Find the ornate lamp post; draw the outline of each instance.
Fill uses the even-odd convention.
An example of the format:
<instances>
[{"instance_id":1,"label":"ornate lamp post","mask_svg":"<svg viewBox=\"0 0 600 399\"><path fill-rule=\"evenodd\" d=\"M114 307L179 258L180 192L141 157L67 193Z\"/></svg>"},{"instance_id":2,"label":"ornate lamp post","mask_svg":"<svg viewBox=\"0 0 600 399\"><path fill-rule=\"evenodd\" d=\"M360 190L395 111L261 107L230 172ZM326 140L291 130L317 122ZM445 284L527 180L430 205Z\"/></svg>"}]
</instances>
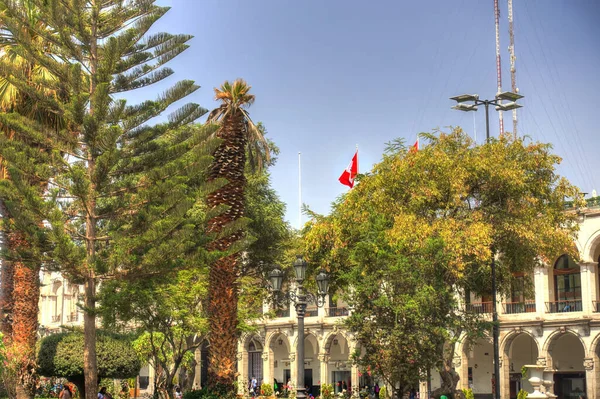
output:
<instances>
[{"instance_id":1,"label":"ornate lamp post","mask_svg":"<svg viewBox=\"0 0 600 399\"><path fill-rule=\"evenodd\" d=\"M304 320L307 304L312 303L319 307L323 307L329 284L329 275L322 269L316 277L318 291L316 295L304 290L303 284L307 267L307 263L299 254L293 264L297 286L296 292L289 292L282 294L295 304L297 315L298 333L297 356L296 398L301 399L306 398L304 383ZM280 296L284 273L276 266L269 274L274 303L284 299Z\"/></svg>"}]
</instances>

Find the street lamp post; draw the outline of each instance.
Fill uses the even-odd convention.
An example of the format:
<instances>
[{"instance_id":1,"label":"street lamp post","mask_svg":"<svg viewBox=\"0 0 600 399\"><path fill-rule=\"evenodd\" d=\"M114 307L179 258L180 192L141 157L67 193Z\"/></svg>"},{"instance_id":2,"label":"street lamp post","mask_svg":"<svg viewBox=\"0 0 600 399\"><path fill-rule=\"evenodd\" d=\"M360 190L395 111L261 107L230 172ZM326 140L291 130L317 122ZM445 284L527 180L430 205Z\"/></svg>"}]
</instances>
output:
<instances>
[{"instance_id":1,"label":"street lamp post","mask_svg":"<svg viewBox=\"0 0 600 399\"><path fill-rule=\"evenodd\" d=\"M297 368L296 391L296 398L301 399L306 399L304 383L304 319L308 303L312 303L321 308L324 304L328 289L329 281L329 275L322 269L316 277L318 292L316 295L312 293L305 291L303 284L307 267L307 263L299 254L293 264L296 278L297 288L296 292L288 292L283 295L295 304L297 315L298 334L297 353ZM275 266L273 270L269 273L274 302L278 302L278 295L281 291L284 273L280 269Z\"/></svg>"},{"instance_id":2,"label":"street lamp post","mask_svg":"<svg viewBox=\"0 0 600 399\"><path fill-rule=\"evenodd\" d=\"M493 100L480 100L478 95L461 95L450 98L458 103L451 108L466 112L477 111L479 105L484 105L486 114L486 141L490 140L489 115L489 106L494 105L497 111L506 111L516 109L523 106L515 102L524 97L519 94L511 92L503 92L496 95ZM493 320L493 339L494 361L494 377L495 381L494 388L494 398L500 399L500 386L499 382L500 378L499 345L499 331L497 307L496 267L495 266L495 252L492 250L491 271L492 282ZM507 103L499 103L503 100L510 101Z\"/></svg>"}]
</instances>

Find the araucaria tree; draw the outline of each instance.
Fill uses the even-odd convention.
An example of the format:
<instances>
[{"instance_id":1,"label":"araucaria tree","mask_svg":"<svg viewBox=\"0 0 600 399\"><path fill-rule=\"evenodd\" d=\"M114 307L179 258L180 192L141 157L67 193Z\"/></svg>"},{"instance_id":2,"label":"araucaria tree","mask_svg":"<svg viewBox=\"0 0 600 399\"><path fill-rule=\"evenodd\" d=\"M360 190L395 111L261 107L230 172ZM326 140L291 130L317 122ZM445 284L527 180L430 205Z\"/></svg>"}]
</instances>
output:
<instances>
[{"instance_id":1,"label":"araucaria tree","mask_svg":"<svg viewBox=\"0 0 600 399\"><path fill-rule=\"evenodd\" d=\"M336 204L330 216L314 218L305 232L305 245L311 262L327 267L351 288L345 291L348 302L353 304L354 314L345 322L367 353L357 362L383 376L397 389L407 391L431 365L439 371L442 383L441 392L454 394L458 378L452 367L455 342L473 335L490 333L490 325L459 307L467 291L483 294L491 292L491 259L495 257L500 292L508 292L514 273L531 274L535 266L551 264L561 253L576 255L573 240L577 228L576 215L565 211L565 198L581 201L579 190L554 172L560 158L550 152L549 145L503 136L478 146L458 128L449 133L421 134L430 143L416 153L396 146Z\"/></svg>"},{"instance_id":2,"label":"araucaria tree","mask_svg":"<svg viewBox=\"0 0 600 399\"><path fill-rule=\"evenodd\" d=\"M240 262L240 249L244 247L245 229L246 222L244 218L245 204L244 194L246 183L245 170L247 154L260 167L264 158L269 159L269 148L260 130L252 121L245 109L254 102L255 96L249 93L251 87L243 80L239 79L231 83L227 81L219 88L215 88L215 98L223 103L209 114L208 121L220 124L216 136L222 141L214 154L214 161L210 173L210 181L225 181L224 186L208 195L208 206L211 211L222 209L218 215L208 221L208 230L216 236L209 248L224 253L222 257L210 266L208 298L209 336L210 343L208 375L212 390L231 395L234 391L238 330L238 282Z\"/></svg>"},{"instance_id":3,"label":"araucaria tree","mask_svg":"<svg viewBox=\"0 0 600 399\"><path fill-rule=\"evenodd\" d=\"M27 227L22 230L27 246L11 252L14 259L28 264L39 263L60 270L72 280L84 284L84 367L86 398L95 399L98 378L96 352L96 289L100 280L131 279L179 267L177 254L199 251L194 241L195 226L186 223L186 215L194 205L194 189L198 191L213 148L206 141L210 132L203 128L191 130L185 127L206 112L196 104L184 105L169 116L168 122L155 126L145 126L146 122L198 88L192 81L180 81L157 98L134 106L113 98L115 94L149 86L172 75L173 71L163 65L185 50L190 36L158 33L144 37L153 24L169 9L157 6L150 0L28 0L45 26L44 30L38 29L19 1L0 0L3 29L20 48L20 55L27 63L47 68L48 74L35 79L35 87L28 84L28 75L16 65L0 63L0 72L4 78L28 96L40 111L63 118L64 124L55 128L17 110L2 115L2 125L15 134L9 139L5 134L0 142L0 155L6 163L12 181L3 186L3 197L16 224ZM46 89L58 92L58 96L45 96ZM39 182L48 182L47 190L39 190ZM43 40L33 40L33 34L40 35Z\"/></svg>"}]
</instances>

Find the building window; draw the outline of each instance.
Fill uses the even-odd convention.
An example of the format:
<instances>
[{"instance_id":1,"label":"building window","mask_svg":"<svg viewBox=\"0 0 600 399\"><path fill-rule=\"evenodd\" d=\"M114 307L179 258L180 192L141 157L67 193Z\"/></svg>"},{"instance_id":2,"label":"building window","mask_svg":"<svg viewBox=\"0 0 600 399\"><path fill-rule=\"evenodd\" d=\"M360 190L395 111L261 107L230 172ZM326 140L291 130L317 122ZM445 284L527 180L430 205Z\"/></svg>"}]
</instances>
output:
<instances>
[{"instance_id":1,"label":"building window","mask_svg":"<svg viewBox=\"0 0 600 399\"><path fill-rule=\"evenodd\" d=\"M248 376L250 379L254 376L260 385L263 378L263 374L262 365L263 365L262 358L262 348L259 344L254 341L251 341L248 347Z\"/></svg>"},{"instance_id":2,"label":"building window","mask_svg":"<svg viewBox=\"0 0 600 399\"><path fill-rule=\"evenodd\" d=\"M581 299L581 278L579 266L574 262L572 258L567 255L562 255L557 261L554 268L555 289L556 301L579 300Z\"/></svg>"}]
</instances>

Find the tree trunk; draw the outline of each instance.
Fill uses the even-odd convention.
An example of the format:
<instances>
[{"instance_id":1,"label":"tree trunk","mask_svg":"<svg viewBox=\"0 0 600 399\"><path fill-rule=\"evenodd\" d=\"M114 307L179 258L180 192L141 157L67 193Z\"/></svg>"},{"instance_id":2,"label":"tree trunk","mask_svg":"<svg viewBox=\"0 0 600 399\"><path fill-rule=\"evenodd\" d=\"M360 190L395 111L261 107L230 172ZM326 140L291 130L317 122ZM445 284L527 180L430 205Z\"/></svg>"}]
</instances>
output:
<instances>
[{"instance_id":1,"label":"tree trunk","mask_svg":"<svg viewBox=\"0 0 600 399\"><path fill-rule=\"evenodd\" d=\"M224 397L235 395L234 384L236 373L238 330L237 308L238 304L238 288L237 284L239 255L235 253L221 258L212 265L209 272L208 303L209 337L210 344L209 351L208 380L209 388L215 393ZM221 214L211 219L208 224L208 230L218 237L209 245L209 250L227 252L234 243L243 237L243 231L235 231L224 237L218 236L229 224L243 217L245 208L244 190L246 181L244 173L246 154L246 138L244 134L244 123L242 112L237 112L225 118L216 136L223 140L215 152L214 159L210 174L209 182L224 177L228 183L208 196L209 210L222 205L228 206Z\"/></svg>"},{"instance_id":2,"label":"tree trunk","mask_svg":"<svg viewBox=\"0 0 600 399\"><path fill-rule=\"evenodd\" d=\"M442 366L439 370L439 374L441 379L441 386L433 392L434 397L438 397L442 394L454 394L457 392L456 388L460 378L452 366L456 343L446 343L443 352L443 361Z\"/></svg>"},{"instance_id":3,"label":"tree trunk","mask_svg":"<svg viewBox=\"0 0 600 399\"><path fill-rule=\"evenodd\" d=\"M95 306L96 302L95 295L95 281L93 275L86 278L84 289L84 302L85 310L83 315L84 319L84 368L85 390L85 399L98 399L96 394L98 381L97 360L95 344L96 344L96 324Z\"/></svg>"},{"instance_id":4,"label":"tree trunk","mask_svg":"<svg viewBox=\"0 0 600 399\"><path fill-rule=\"evenodd\" d=\"M18 381L16 389L17 399L33 399L36 385L36 345L37 335L40 288L39 279L39 266L30 267L20 262L14 262L14 299L13 342L15 353L19 353L19 368L17 372ZM26 244L19 234L17 245L22 246Z\"/></svg>"},{"instance_id":5,"label":"tree trunk","mask_svg":"<svg viewBox=\"0 0 600 399\"><path fill-rule=\"evenodd\" d=\"M14 303L13 301L14 279L14 266L12 262L2 259L1 264L0 295L0 331L4 336L4 340L5 344L8 344L12 335L12 315ZM0 249L6 249L6 246L9 244L7 235L4 231L0 231ZM8 212L2 200L0 198L0 217L4 220L8 220ZM1 169L4 173L4 168Z\"/></svg>"}]
</instances>

